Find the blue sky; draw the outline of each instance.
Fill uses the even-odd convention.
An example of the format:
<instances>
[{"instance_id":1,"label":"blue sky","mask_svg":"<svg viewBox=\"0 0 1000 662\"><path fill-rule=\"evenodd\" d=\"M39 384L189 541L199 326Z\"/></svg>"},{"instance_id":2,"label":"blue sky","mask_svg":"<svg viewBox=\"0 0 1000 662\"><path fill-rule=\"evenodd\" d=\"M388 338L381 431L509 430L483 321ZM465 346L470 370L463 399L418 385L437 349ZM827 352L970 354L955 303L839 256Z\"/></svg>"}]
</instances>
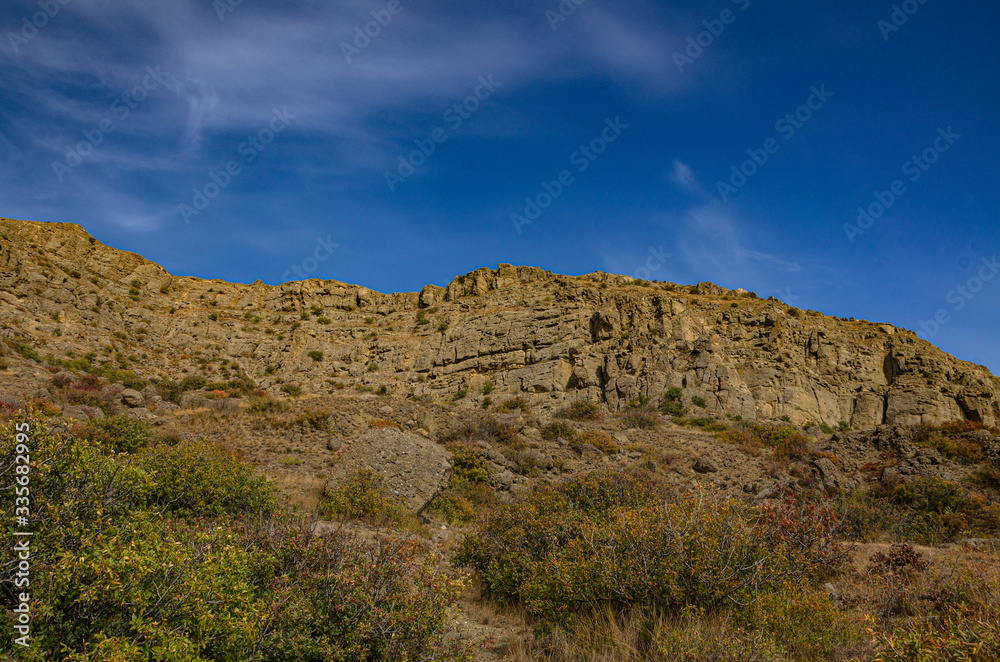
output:
<instances>
[{"instance_id":1,"label":"blue sky","mask_svg":"<svg viewBox=\"0 0 1000 662\"><path fill-rule=\"evenodd\" d=\"M996 273L1000 158L999 7L993 4L920 1L814 3L750 0L615 3L602 0L468 3L400 0L321 2L43 0L13 0L0 8L0 216L79 223L111 246L141 253L177 274L273 283L308 275L362 284L381 291L410 291L497 262L535 265L570 275L600 270L681 283L714 282L836 315L889 322L912 329L957 356L1000 370L1000 273Z\"/></svg>"}]
</instances>

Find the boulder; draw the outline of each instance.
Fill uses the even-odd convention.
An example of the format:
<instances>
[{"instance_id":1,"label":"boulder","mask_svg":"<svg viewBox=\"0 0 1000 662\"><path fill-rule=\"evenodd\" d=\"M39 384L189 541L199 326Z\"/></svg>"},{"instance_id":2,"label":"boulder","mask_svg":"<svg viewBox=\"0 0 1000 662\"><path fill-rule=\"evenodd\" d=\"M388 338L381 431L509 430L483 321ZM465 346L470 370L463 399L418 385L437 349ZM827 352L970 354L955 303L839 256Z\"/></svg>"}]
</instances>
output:
<instances>
[{"instance_id":1,"label":"boulder","mask_svg":"<svg viewBox=\"0 0 1000 662\"><path fill-rule=\"evenodd\" d=\"M134 408L128 411L126 415L137 420L149 422L156 421L158 417L146 408Z\"/></svg>"},{"instance_id":2,"label":"boulder","mask_svg":"<svg viewBox=\"0 0 1000 662\"><path fill-rule=\"evenodd\" d=\"M133 389L125 389L120 394L123 404L131 408L139 408L145 406L145 400L143 395L139 392Z\"/></svg>"},{"instance_id":3,"label":"boulder","mask_svg":"<svg viewBox=\"0 0 1000 662\"><path fill-rule=\"evenodd\" d=\"M400 498L409 512L419 514L438 493L446 487L452 470L452 455L437 444L414 434L403 432L395 428L371 429L349 444L341 460L330 473L326 485L327 492L345 483L354 472L360 470L371 470L382 476L391 492Z\"/></svg>"},{"instance_id":4,"label":"boulder","mask_svg":"<svg viewBox=\"0 0 1000 662\"><path fill-rule=\"evenodd\" d=\"M104 412L100 409L95 407L72 405L67 405L63 407L62 415L64 419L71 419L81 421L104 418Z\"/></svg>"},{"instance_id":5,"label":"boulder","mask_svg":"<svg viewBox=\"0 0 1000 662\"><path fill-rule=\"evenodd\" d=\"M718 469L714 462L709 458L704 456L697 459L694 463L692 468L696 472L701 474L714 473L718 471Z\"/></svg>"},{"instance_id":6,"label":"boulder","mask_svg":"<svg viewBox=\"0 0 1000 662\"><path fill-rule=\"evenodd\" d=\"M820 473L823 479L828 485L835 486L839 485L841 474L832 460L826 457L822 457L813 464Z\"/></svg>"}]
</instances>

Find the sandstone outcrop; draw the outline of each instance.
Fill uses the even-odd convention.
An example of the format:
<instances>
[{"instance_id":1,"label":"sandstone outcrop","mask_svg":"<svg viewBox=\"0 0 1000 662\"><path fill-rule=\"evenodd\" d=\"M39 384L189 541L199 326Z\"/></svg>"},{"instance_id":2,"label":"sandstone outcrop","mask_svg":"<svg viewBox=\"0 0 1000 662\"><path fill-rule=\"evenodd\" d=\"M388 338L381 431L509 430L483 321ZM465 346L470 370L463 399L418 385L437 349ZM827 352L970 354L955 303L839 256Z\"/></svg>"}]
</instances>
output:
<instances>
[{"instance_id":1,"label":"sandstone outcrop","mask_svg":"<svg viewBox=\"0 0 1000 662\"><path fill-rule=\"evenodd\" d=\"M140 376L175 380L198 374L213 382L239 372L275 394L287 383L317 393L348 387L410 398L447 400L460 393L476 402L522 395L535 407L554 408L582 398L619 410L641 396L658 401L671 386L683 388L685 404L702 399L707 410L719 416L836 424L842 420L857 428L966 419L1000 426L1000 381L985 368L955 359L908 331L884 324L830 317L705 283L694 286L641 282L600 272L578 277L561 276L533 267L482 268L453 280L447 287L427 286L418 293L382 294L360 286L316 279L271 286L260 282L240 284L175 276L139 256L102 245L77 225L0 220L0 322L6 362L19 375L47 377L36 365L64 363L74 357L131 369ZM192 394L188 407L203 404Z\"/></svg>"}]
</instances>

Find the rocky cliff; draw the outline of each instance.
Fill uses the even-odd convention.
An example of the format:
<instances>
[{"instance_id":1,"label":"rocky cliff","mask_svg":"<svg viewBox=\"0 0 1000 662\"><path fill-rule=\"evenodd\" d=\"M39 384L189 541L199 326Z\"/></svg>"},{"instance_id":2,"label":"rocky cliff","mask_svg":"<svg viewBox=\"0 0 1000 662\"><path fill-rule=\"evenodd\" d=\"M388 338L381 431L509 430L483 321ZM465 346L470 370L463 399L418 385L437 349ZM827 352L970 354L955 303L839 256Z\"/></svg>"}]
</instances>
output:
<instances>
[{"instance_id":1,"label":"rocky cliff","mask_svg":"<svg viewBox=\"0 0 1000 662\"><path fill-rule=\"evenodd\" d=\"M1000 380L983 367L955 359L908 331L885 324L831 317L705 283L690 287L600 273L575 277L558 275L536 268L504 265L459 276L445 288L429 285L417 293L382 294L360 286L316 279L273 286L262 283L242 284L175 276L140 256L103 245L77 225L0 220L0 332L5 341L0 386L24 389L51 376L40 369L78 359L135 371L140 377L173 379L200 374L211 382L239 373L276 394L286 384L311 392L333 392L347 387L421 400L454 399L475 407L488 395L521 394L543 409L583 398L617 410L643 395L657 402L670 387L683 387L685 398L718 415L836 424L842 420L859 429L886 423L914 424L966 419L1000 426Z\"/></svg>"}]
</instances>

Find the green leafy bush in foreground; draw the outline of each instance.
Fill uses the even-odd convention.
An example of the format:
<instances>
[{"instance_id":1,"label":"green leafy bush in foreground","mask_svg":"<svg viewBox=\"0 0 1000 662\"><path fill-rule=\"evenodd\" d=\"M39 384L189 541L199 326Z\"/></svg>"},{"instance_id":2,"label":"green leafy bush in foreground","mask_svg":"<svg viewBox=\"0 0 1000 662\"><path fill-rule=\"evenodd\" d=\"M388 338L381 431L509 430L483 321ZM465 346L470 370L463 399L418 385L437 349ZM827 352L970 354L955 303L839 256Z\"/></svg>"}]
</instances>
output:
<instances>
[{"instance_id":1,"label":"green leafy bush in foreground","mask_svg":"<svg viewBox=\"0 0 1000 662\"><path fill-rule=\"evenodd\" d=\"M206 442L154 443L137 428L115 424L87 428L87 434L51 433L42 417L20 412L0 426L0 477L3 485L14 485L15 424L30 421L32 568L31 584L32 638L29 650L15 644L13 627L0 629L0 653L21 660L69 660L74 662L223 661L302 662L324 660L470 660L470 650L445 640L450 614L463 584L445 574L437 554L419 556L415 545L387 535L365 542L343 532L314 537L308 522L295 520L277 508L272 486L237 457ZM0 566L0 608L14 608L16 557L6 556ZM13 521L14 498L8 490L0 510L6 521Z\"/></svg>"},{"instance_id":2,"label":"green leafy bush in foreground","mask_svg":"<svg viewBox=\"0 0 1000 662\"><path fill-rule=\"evenodd\" d=\"M640 608L676 611L690 606L710 610L749 606L837 565L845 555L836 541L841 521L830 508L792 502L770 507L757 506L707 490L688 494L674 494L643 475L608 472L571 480L557 487L542 489L527 500L496 508L463 543L455 562L478 571L486 593L498 600L520 604L543 622L570 625L574 615L608 607L618 610Z\"/></svg>"}]
</instances>

